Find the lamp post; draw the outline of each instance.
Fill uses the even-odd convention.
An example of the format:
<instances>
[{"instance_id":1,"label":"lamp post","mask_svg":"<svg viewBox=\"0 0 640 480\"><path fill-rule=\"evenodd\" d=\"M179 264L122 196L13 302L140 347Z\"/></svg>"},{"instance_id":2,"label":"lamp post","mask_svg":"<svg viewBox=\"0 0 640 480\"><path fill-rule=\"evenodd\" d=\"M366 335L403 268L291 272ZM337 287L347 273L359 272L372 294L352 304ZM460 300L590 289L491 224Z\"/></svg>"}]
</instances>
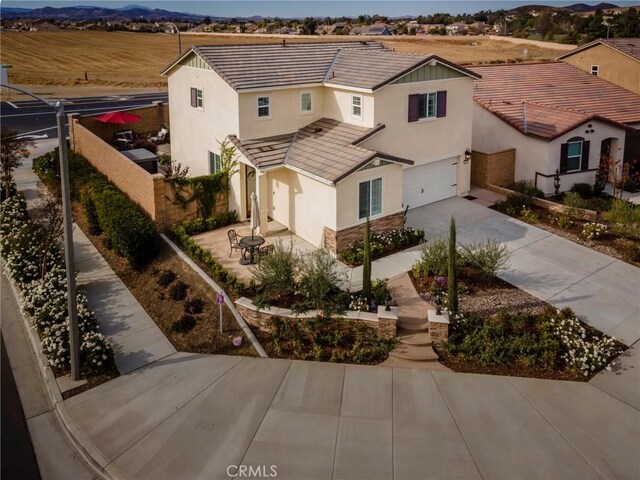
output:
<instances>
[{"instance_id":1,"label":"lamp post","mask_svg":"<svg viewBox=\"0 0 640 480\"><path fill-rule=\"evenodd\" d=\"M178 55L181 55L181 40L179 28L172 22L167 22L167 25L172 26L175 30L177 32L178 40L178 51L179 49Z\"/></svg>"},{"instance_id":2,"label":"lamp post","mask_svg":"<svg viewBox=\"0 0 640 480\"><path fill-rule=\"evenodd\" d=\"M69 325L70 351L71 376L74 381L80 380L80 344L76 297L75 264L73 245L70 188L68 165L68 156L66 138L66 128L64 104L62 100L51 102L45 100L25 90L18 87L2 84L0 87L4 87L18 91L44 103L56 112L57 130L59 145L59 155L63 212L64 228L64 243L67 284L67 297Z\"/></svg>"}]
</instances>

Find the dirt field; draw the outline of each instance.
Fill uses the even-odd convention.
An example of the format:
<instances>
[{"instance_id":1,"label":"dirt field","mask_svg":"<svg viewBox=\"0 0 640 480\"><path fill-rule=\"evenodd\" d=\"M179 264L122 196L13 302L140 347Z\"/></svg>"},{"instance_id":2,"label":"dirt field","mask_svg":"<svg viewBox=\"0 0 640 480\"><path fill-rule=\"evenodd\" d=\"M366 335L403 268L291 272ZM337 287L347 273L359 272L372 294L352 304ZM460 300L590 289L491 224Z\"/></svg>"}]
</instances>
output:
<instances>
[{"instance_id":1,"label":"dirt field","mask_svg":"<svg viewBox=\"0 0 640 480\"><path fill-rule=\"evenodd\" d=\"M177 38L170 35L117 32L63 31L59 32L3 32L0 36L1 47L0 62L13 65L9 74L11 83L26 85L98 86L103 85L123 87L159 87L167 82L160 75L161 69L175 58L177 51ZM436 38L432 37L395 37L383 41L388 46L402 52L433 53L460 64L467 64L503 60L523 59L523 49L528 48L528 61L552 60L559 54L558 50L531 45L524 46L485 37ZM201 44L275 43L281 40L270 37L222 35L194 35L182 34L183 52L190 44ZM337 40L362 41L365 37L288 37L287 42ZM85 71L88 78L85 82Z\"/></svg>"}]
</instances>

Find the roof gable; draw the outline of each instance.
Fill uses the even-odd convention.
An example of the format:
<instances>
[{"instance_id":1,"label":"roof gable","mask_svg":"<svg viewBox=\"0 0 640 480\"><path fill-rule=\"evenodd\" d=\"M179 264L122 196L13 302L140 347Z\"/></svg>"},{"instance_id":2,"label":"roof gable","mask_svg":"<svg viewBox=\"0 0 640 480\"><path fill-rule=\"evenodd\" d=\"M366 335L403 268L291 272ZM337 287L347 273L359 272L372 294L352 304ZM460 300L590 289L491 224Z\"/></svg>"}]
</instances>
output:
<instances>
[{"instance_id":1,"label":"roof gable","mask_svg":"<svg viewBox=\"0 0 640 480\"><path fill-rule=\"evenodd\" d=\"M455 69L437 62L435 65L428 64L420 67L414 70L394 81L390 84L401 84L418 82L436 80L455 78L469 76Z\"/></svg>"},{"instance_id":2,"label":"roof gable","mask_svg":"<svg viewBox=\"0 0 640 480\"><path fill-rule=\"evenodd\" d=\"M615 38L611 39L598 39L578 47L577 48L557 57L558 60L564 59L582 51L602 45L633 59L640 62L640 38Z\"/></svg>"}]
</instances>

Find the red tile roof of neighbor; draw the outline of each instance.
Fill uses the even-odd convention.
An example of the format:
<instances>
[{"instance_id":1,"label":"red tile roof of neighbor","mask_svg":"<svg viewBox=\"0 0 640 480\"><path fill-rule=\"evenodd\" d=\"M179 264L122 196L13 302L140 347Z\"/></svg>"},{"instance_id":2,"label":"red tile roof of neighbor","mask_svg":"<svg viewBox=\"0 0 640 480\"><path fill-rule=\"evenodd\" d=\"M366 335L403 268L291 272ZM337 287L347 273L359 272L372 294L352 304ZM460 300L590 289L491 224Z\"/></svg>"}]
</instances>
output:
<instances>
[{"instance_id":1,"label":"red tile roof of neighbor","mask_svg":"<svg viewBox=\"0 0 640 480\"><path fill-rule=\"evenodd\" d=\"M633 124L640 123L640 96L614 84L565 63L558 62L542 64L512 64L468 67L471 70L482 75L482 79L476 81L474 89L474 100L486 109L525 134L551 140L589 121L596 119L628 128Z\"/></svg>"},{"instance_id":2,"label":"red tile roof of neighbor","mask_svg":"<svg viewBox=\"0 0 640 480\"><path fill-rule=\"evenodd\" d=\"M640 61L640 38L614 38L612 39L597 39L581 46L558 57L558 59L562 59L584 50L600 44L606 45L614 49L639 61Z\"/></svg>"}]
</instances>

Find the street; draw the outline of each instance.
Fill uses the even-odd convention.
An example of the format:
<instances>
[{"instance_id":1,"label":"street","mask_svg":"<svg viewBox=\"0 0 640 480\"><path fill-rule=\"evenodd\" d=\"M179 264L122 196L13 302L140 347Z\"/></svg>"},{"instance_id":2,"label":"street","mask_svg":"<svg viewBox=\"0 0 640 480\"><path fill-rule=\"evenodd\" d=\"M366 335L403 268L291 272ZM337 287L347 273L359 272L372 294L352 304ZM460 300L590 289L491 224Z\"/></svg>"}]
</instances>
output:
<instances>
[{"instance_id":1,"label":"street","mask_svg":"<svg viewBox=\"0 0 640 480\"><path fill-rule=\"evenodd\" d=\"M37 100L32 101L10 102L0 102L0 117L2 125L26 137L36 139L53 138L57 137L55 112ZM85 114L100 113L150 105L154 101L168 102L168 96L166 92L152 93L75 98L71 99L63 99L66 113L80 113Z\"/></svg>"}]
</instances>

